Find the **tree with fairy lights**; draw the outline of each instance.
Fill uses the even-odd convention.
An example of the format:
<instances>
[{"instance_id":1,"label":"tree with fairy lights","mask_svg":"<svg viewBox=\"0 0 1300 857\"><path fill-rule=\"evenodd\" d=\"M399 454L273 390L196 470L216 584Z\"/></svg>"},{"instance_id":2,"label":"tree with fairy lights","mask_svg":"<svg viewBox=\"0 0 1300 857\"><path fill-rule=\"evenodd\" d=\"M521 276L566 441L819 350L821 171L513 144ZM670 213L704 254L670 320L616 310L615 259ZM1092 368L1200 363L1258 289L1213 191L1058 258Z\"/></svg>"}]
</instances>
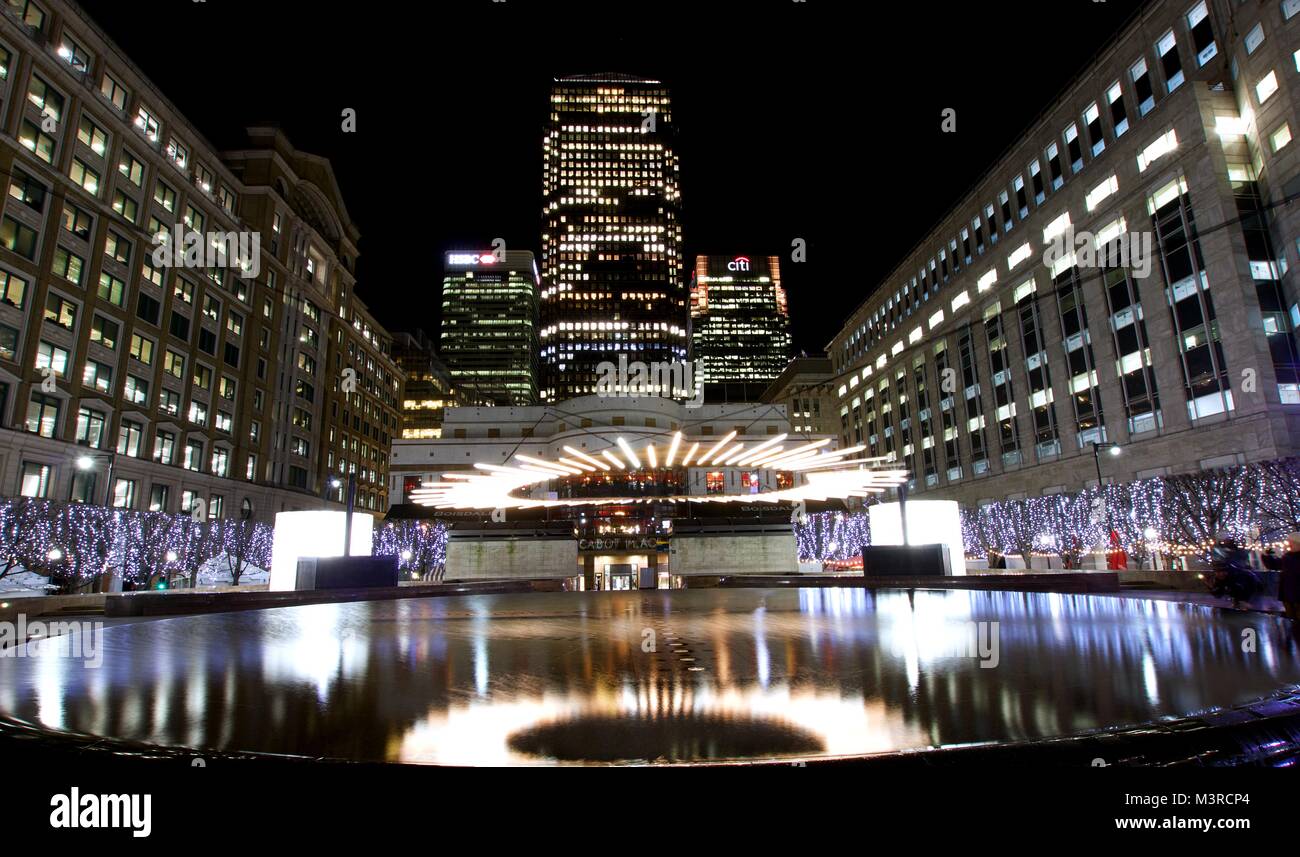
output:
<instances>
[{"instance_id":1,"label":"tree with fairy lights","mask_svg":"<svg viewBox=\"0 0 1300 857\"><path fill-rule=\"evenodd\" d=\"M225 564L233 585L239 585L240 578L252 567L269 568L271 540L271 531L249 520L241 519L227 519L220 521L210 522L209 527L213 556L224 556Z\"/></svg>"},{"instance_id":2,"label":"tree with fairy lights","mask_svg":"<svg viewBox=\"0 0 1300 857\"><path fill-rule=\"evenodd\" d=\"M1221 469L1174 475L1163 477L1165 484L1162 499L1161 517L1167 529L1167 540L1181 545L1191 552L1206 555L1219 533L1228 532L1242 539L1249 530L1255 483L1244 467L1230 467Z\"/></svg>"},{"instance_id":3,"label":"tree with fairy lights","mask_svg":"<svg viewBox=\"0 0 1300 857\"><path fill-rule=\"evenodd\" d=\"M133 513L126 526L129 546L125 551L121 567L123 579L136 583L147 583L154 573L167 574L170 584L170 570L177 567L176 562L181 556L176 547L178 530L183 526L184 517L155 512Z\"/></svg>"},{"instance_id":4,"label":"tree with fairy lights","mask_svg":"<svg viewBox=\"0 0 1300 857\"><path fill-rule=\"evenodd\" d=\"M1256 465L1259 475L1255 500L1257 512L1256 518L1262 542L1281 541L1287 533L1300 530L1300 459L1288 458L1261 462Z\"/></svg>"},{"instance_id":5,"label":"tree with fairy lights","mask_svg":"<svg viewBox=\"0 0 1300 857\"><path fill-rule=\"evenodd\" d=\"M1086 489L1075 494L1058 494L1045 498L1045 515L1049 532L1053 534L1057 551L1065 567L1075 569L1082 568L1082 558L1101 542L1105 535L1104 515L1100 513L1100 494L1094 489Z\"/></svg>"},{"instance_id":6,"label":"tree with fairy lights","mask_svg":"<svg viewBox=\"0 0 1300 857\"><path fill-rule=\"evenodd\" d=\"M14 500L6 500L0 503L0 580L18 568L34 570L32 549L38 540L36 530L39 525L45 525L45 512L40 502L25 497Z\"/></svg>"},{"instance_id":7,"label":"tree with fairy lights","mask_svg":"<svg viewBox=\"0 0 1300 857\"><path fill-rule=\"evenodd\" d=\"M133 544L126 526L128 513L104 507L71 503L63 507L61 514L65 521L66 547L69 574L75 584L79 584L105 572L113 564L121 565L121 551Z\"/></svg>"},{"instance_id":8,"label":"tree with fairy lights","mask_svg":"<svg viewBox=\"0 0 1300 857\"><path fill-rule=\"evenodd\" d=\"M864 512L850 513L828 511L808 514L803 521L796 523L795 530L798 559L803 562L842 562L852 560L860 556L862 547L870 544L869 516Z\"/></svg>"},{"instance_id":9,"label":"tree with fairy lights","mask_svg":"<svg viewBox=\"0 0 1300 857\"><path fill-rule=\"evenodd\" d=\"M441 522L402 520L385 524L376 534L374 554L380 555L398 556L399 568L409 571L414 578L424 580L439 580L445 572L446 550L446 527Z\"/></svg>"},{"instance_id":10,"label":"tree with fairy lights","mask_svg":"<svg viewBox=\"0 0 1300 857\"><path fill-rule=\"evenodd\" d=\"M1119 536L1120 545L1128 555L1130 568L1142 569L1159 550L1161 534L1165 531L1163 520L1165 481L1159 477L1127 483L1106 485L1108 507L1111 511L1109 524Z\"/></svg>"},{"instance_id":11,"label":"tree with fairy lights","mask_svg":"<svg viewBox=\"0 0 1300 857\"><path fill-rule=\"evenodd\" d=\"M1049 526L1043 503L1036 502L1039 498L1026 501L1013 501L982 507L979 514L985 518L987 527L994 535L995 550L1003 554L1019 554L1023 559L1026 568L1030 568L1037 538Z\"/></svg>"},{"instance_id":12,"label":"tree with fairy lights","mask_svg":"<svg viewBox=\"0 0 1300 857\"><path fill-rule=\"evenodd\" d=\"M959 513L964 549L967 558L973 558L986 556L994 549L989 531L985 527L985 517L981 515L982 507L974 508L960 507Z\"/></svg>"}]
</instances>

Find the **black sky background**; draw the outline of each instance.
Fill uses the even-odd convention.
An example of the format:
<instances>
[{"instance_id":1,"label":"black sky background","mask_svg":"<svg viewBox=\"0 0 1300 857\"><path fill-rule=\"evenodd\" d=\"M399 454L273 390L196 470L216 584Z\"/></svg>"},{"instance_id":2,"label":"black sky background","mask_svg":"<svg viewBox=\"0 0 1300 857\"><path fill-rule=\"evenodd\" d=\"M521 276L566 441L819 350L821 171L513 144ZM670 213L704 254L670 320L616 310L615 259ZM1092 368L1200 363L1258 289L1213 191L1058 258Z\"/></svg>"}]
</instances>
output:
<instances>
[{"instance_id":1,"label":"black sky background","mask_svg":"<svg viewBox=\"0 0 1300 857\"><path fill-rule=\"evenodd\" d=\"M297 148L331 158L351 217L361 231L358 292L388 329L437 331L442 252L451 249L489 249L493 237L540 255L541 143L550 83L556 76L611 71L650 75L671 85L679 136L687 268L698 253L781 255L796 349L820 353L850 314L1124 23L1140 2L1081 0L1014 3L735 2L568 2L531 0L358 3L216 0L82 0L87 12L206 137L220 148L238 147L248 125L270 122L283 128ZM807 240L807 263L788 263L793 238ZM957 133L940 132L941 110L957 110ZM357 133L341 132L341 111L357 109Z\"/></svg>"}]
</instances>

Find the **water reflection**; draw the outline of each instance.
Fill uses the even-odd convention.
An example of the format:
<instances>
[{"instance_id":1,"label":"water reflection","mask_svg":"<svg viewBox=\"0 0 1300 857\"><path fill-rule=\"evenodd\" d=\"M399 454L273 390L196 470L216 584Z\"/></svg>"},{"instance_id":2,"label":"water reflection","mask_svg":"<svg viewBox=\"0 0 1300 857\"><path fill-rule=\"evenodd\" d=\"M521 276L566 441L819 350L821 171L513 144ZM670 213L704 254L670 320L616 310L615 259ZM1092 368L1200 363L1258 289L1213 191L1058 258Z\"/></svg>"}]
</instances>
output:
<instances>
[{"instance_id":1,"label":"water reflection","mask_svg":"<svg viewBox=\"0 0 1300 857\"><path fill-rule=\"evenodd\" d=\"M479 596L297 607L131 624L105 631L103 667L91 670L54 652L0 660L0 711L51 728L178 746L430 763L551 764L558 760L627 761L860 754L951 744L1046 737L1185 714L1253 699L1300 680L1300 658L1289 630L1275 618L1159 601L1078 595L829 588ZM996 666L983 666L970 647L972 628L988 631L995 622ZM1242 631L1257 634L1257 651L1243 651Z\"/></svg>"}]
</instances>

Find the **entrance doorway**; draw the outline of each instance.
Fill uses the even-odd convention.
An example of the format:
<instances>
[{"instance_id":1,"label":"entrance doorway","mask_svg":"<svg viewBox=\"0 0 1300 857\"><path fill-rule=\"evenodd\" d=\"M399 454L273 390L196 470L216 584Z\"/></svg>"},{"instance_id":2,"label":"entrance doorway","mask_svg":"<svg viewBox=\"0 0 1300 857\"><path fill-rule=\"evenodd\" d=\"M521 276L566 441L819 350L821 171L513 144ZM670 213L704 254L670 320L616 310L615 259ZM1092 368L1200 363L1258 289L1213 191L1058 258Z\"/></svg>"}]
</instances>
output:
<instances>
[{"instance_id":1,"label":"entrance doorway","mask_svg":"<svg viewBox=\"0 0 1300 857\"><path fill-rule=\"evenodd\" d=\"M589 591L624 591L645 588L641 580L653 566L649 555L609 554L583 556L581 562L585 569L583 584L580 588Z\"/></svg>"},{"instance_id":2,"label":"entrance doorway","mask_svg":"<svg viewBox=\"0 0 1300 857\"><path fill-rule=\"evenodd\" d=\"M637 565L631 564L608 564L606 568L606 579L608 583L608 588L615 591L630 590L636 588Z\"/></svg>"}]
</instances>

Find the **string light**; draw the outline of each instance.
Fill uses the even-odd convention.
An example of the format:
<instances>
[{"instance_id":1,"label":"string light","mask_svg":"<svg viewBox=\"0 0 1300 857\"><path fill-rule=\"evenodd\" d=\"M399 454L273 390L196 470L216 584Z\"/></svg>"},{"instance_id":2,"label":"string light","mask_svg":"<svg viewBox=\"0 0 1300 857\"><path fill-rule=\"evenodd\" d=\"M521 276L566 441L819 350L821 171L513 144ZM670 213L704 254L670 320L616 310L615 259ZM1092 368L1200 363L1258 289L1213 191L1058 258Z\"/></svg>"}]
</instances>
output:
<instances>
[{"instance_id":1,"label":"string light","mask_svg":"<svg viewBox=\"0 0 1300 857\"><path fill-rule=\"evenodd\" d=\"M214 560L221 560L233 579L252 568L269 569L273 528L265 523L235 519L196 519L191 516L120 509L76 503L63 503L23 498L0 500L0 563L75 583L109 572L134 585L146 584L154 573L180 572L188 576ZM403 559L399 567L437 574L445 567L446 527L439 523L403 521L383 524L375 530L373 554L401 556L403 551L411 551L410 560Z\"/></svg>"},{"instance_id":2,"label":"string light","mask_svg":"<svg viewBox=\"0 0 1300 857\"><path fill-rule=\"evenodd\" d=\"M1093 486L1080 492L997 502L962 510L963 537L968 557L984 557L990 553L1042 556L1055 554L1075 560L1094 549L1115 550L1108 533L1112 529L1131 563L1140 565L1156 554L1173 557L1207 557L1221 533L1227 533L1249 550L1283 549L1284 534L1300 528L1300 458L1270 460L1254 464L1105 485L1102 491ZM1056 543L1045 545L1039 534L1048 534Z\"/></svg>"}]
</instances>

